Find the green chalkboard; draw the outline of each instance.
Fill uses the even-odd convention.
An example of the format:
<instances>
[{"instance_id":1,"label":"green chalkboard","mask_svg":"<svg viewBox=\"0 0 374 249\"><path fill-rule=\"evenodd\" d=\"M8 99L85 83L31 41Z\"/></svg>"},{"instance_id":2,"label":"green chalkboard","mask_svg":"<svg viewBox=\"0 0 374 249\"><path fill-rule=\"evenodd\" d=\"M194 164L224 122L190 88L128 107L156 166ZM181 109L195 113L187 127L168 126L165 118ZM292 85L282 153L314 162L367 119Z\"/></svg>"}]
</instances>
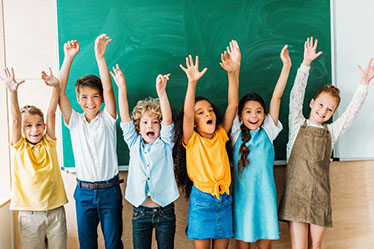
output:
<instances>
[{"instance_id":1,"label":"green chalkboard","mask_svg":"<svg viewBox=\"0 0 374 249\"><path fill-rule=\"evenodd\" d=\"M276 160L284 160L286 156L286 147L288 132L288 109L289 95L297 69L302 60L304 40L310 35L319 38L319 47L324 53L312 66L307 91L304 115L308 115L308 103L313 94L323 85L331 83L330 1L322 0L307 1L291 0L128 0L111 0L107 1L97 0L57 0L60 66L64 58L63 43L69 40L78 40L82 49L73 62L67 90L68 97L75 111L81 111L76 99L74 85L77 78L87 74L98 74L94 53L94 42L96 37L104 32L113 39L107 49L106 58L109 68L118 63L125 73L128 86L128 95L130 110L139 99L151 96L156 97L155 78L160 73L172 73L167 89L172 108L182 108L187 85L187 78L178 65L185 62L185 57L189 54L200 56L200 68L207 67L208 71L198 84L197 94L209 98L223 110L227 103L227 73L219 66L220 54L232 39L236 39L240 45L242 56L239 98L251 90L259 93L269 106L270 98L282 66L279 56L280 51L284 44L288 44L293 65L282 102L280 117L284 129L275 142ZM74 160L68 128L63 127L64 167L74 167ZM118 125L117 132L118 156L120 165L126 165L128 161L128 150L122 138L122 133ZM117 88L113 82L116 94Z\"/></svg>"}]
</instances>

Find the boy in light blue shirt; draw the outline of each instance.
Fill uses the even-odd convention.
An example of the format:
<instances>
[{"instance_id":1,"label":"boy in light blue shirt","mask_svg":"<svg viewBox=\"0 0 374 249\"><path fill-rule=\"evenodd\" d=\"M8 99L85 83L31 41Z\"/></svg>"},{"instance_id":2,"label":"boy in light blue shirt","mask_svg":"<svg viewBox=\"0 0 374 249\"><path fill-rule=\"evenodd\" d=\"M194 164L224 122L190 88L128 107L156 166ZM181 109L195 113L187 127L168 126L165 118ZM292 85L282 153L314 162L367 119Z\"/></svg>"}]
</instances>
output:
<instances>
[{"instance_id":1,"label":"boy in light blue shirt","mask_svg":"<svg viewBox=\"0 0 374 249\"><path fill-rule=\"evenodd\" d=\"M132 228L133 234L133 245L134 249L151 249L152 234L153 226L156 230L157 249L169 249L174 248L175 222L174 202L179 196L177 187L174 176L172 152L174 135L174 127L170 105L166 92L167 81L170 74L166 75L158 75L156 82L156 88L159 100L150 98L145 100L139 101L135 107L130 118L127 96L126 82L122 72L118 66L110 73L118 86L118 98L121 123L124 139L130 150L130 155L129 170L125 197L133 206Z\"/></svg>"}]
</instances>

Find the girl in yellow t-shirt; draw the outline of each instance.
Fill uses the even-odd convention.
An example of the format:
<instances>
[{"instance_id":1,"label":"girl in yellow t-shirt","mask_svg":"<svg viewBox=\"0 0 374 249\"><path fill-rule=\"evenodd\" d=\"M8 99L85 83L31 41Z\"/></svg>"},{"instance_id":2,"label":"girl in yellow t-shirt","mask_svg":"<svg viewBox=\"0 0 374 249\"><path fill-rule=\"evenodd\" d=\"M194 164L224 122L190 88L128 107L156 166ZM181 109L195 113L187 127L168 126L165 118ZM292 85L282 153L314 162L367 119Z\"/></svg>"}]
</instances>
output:
<instances>
[{"instance_id":1,"label":"girl in yellow t-shirt","mask_svg":"<svg viewBox=\"0 0 374 249\"><path fill-rule=\"evenodd\" d=\"M241 55L237 41L230 41L230 47L221 56L221 67L228 72L229 83L228 92L228 105L223 119L221 123L215 107L208 99L201 97L195 97L197 81L205 74L207 68L199 71L199 64L197 55L194 63L191 54L186 59L186 67L179 65L186 74L188 79L188 86L185 101L183 119L182 134L176 133L176 143L175 150L177 183L181 185L185 193L190 199L188 221L188 226L186 230L187 237L194 240L195 248L210 248L211 243L215 249L228 248L229 238L233 237L231 197L229 190L231 179L229 161L225 146L229 139L227 133L231 128L238 106L238 87ZM185 162L183 158L183 151L182 143L186 153ZM193 184L191 191L191 180Z\"/></svg>"},{"instance_id":2,"label":"girl in yellow t-shirt","mask_svg":"<svg viewBox=\"0 0 374 249\"><path fill-rule=\"evenodd\" d=\"M66 242L67 236L65 211L63 205L68 202L63 183L58 162L56 150L55 125L55 114L59 97L59 80L52 73L51 68L48 76L43 70L42 78L47 85L53 87L52 95L47 115L47 121L45 125L43 114L41 110L35 106L27 105L20 110L17 95L18 87L25 81L16 81L13 68L10 70L6 67L4 78L0 76L0 82L5 85L8 90L10 97L12 120L12 128L11 145L14 150L14 159L12 165L12 183L11 202L10 209L15 210L19 210L18 224L22 246L22 248L27 249L39 248L47 242L47 248L61 249L66 248Z\"/></svg>"}]
</instances>

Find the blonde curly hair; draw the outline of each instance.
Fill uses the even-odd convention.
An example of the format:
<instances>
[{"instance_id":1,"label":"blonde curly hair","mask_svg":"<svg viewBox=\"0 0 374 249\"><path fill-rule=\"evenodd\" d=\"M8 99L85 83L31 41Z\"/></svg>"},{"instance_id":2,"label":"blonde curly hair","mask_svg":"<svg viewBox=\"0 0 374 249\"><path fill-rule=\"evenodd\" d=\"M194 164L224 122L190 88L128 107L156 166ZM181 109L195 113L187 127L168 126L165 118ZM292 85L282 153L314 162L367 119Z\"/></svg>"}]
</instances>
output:
<instances>
[{"instance_id":1,"label":"blonde curly hair","mask_svg":"<svg viewBox=\"0 0 374 249\"><path fill-rule=\"evenodd\" d=\"M131 118L133 121L136 130L139 134L140 129L139 126L141 117L146 113L156 116L159 120L161 123L162 118L162 114L159 99L150 97L149 98L142 100L138 101L136 106L133 109L132 113Z\"/></svg>"},{"instance_id":2,"label":"blonde curly hair","mask_svg":"<svg viewBox=\"0 0 374 249\"><path fill-rule=\"evenodd\" d=\"M24 114L38 115L42 118L43 124L44 122L44 115L42 111L38 107L31 105L26 105L20 109L20 112L22 116L22 118L26 115Z\"/></svg>"}]
</instances>

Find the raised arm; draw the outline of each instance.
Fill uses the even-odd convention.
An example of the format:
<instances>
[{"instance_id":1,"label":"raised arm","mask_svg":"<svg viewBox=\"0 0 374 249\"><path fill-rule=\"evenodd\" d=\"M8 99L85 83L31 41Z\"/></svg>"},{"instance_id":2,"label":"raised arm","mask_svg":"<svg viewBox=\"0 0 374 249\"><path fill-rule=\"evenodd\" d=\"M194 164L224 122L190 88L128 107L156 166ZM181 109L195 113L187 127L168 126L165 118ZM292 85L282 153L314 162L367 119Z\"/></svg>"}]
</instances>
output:
<instances>
[{"instance_id":1,"label":"raised arm","mask_svg":"<svg viewBox=\"0 0 374 249\"><path fill-rule=\"evenodd\" d=\"M58 79L53 75L52 70L53 69L49 68L50 73L49 75L44 72L46 71L42 71L41 76L47 86L49 86L53 87L52 93L46 118L46 125L47 129L46 131L48 135L50 138L55 139L55 121L57 105L59 101L60 89L60 83Z\"/></svg>"},{"instance_id":2,"label":"raised arm","mask_svg":"<svg viewBox=\"0 0 374 249\"><path fill-rule=\"evenodd\" d=\"M73 40L66 42L64 45L64 53L65 55L63 63L61 69L59 73L60 88L59 105L60 109L66 123L69 124L70 119L72 110L70 103L66 94L66 89L70 71L71 66L74 58L79 51L80 50L80 46L77 40Z\"/></svg>"},{"instance_id":3,"label":"raised arm","mask_svg":"<svg viewBox=\"0 0 374 249\"><path fill-rule=\"evenodd\" d=\"M297 131L300 124L299 122L305 119L302 112L303 108L303 104L307 82L309 74L309 68L312 61L319 57L322 53L322 51L316 52L318 42L317 38L313 44L313 37L308 38L304 45L304 58L302 64L298 70L293 87L292 88L290 96L289 111L289 117L290 135L293 131Z\"/></svg>"},{"instance_id":4,"label":"raised arm","mask_svg":"<svg viewBox=\"0 0 374 249\"><path fill-rule=\"evenodd\" d=\"M196 86L199 79L204 75L208 68L204 68L200 73L199 68L199 61L198 56L196 56L195 65L191 55L186 58L186 68L180 64L181 69L186 73L188 80L188 85L184 105L183 128L183 142L186 146L193 133L194 127L195 102L195 98Z\"/></svg>"},{"instance_id":5,"label":"raised arm","mask_svg":"<svg viewBox=\"0 0 374 249\"><path fill-rule=\"evenodd\" d=\"M22 80L17 82L15 79L15 75L12 67L10 72L8 68L4 69L5 76L4 78L0 76L0 80L5 86L8 90L10 97L11 110L12 120L12 144L16 144L19 140L21 136L22 119L19 106L18 99L17 91L19 86L20 85L26 81Z\"/></svg>"},{"instance_id":6,"label":"raised arm","mask_svg":"<svg viewBox=\"0 0 374 249\"><path fill-rule=\"evenodd\" d=\"M108 44L112 41L106 34L101 34L103 35L98 36L95 42L95 54L99 70L99 72L103 87L103 96L105 104L105 108L110 114L113 118L116 118L116 110L114 93L111 80L106 62L104 55Z\"/></svg>"},{"instance_id":7,"label":"raised arm","mask_svg":"<svg viewBox=\"0 0 374 249\"><path fill-rule=\"evenodd\" d=\"M237 112L238 105L239 99L238 95L239 81L239 77L241 58L240 48L239 47L237 41L233 40L230 43L230 47L227 47L227 51L221 54L221 61L220 65L228 74L228 105L226 109L222 123L221 124L227 133L230 129Z\"/></svg>"},{"instance_id":8,"label":"raised arm","mask_svg":"<svg viewBox=\"0 0 374 249\"><path fill-rule=\"evenodd\" d=\"M273 93L271 100L269 109L269 113L272 118L275 125L277 125L279 116L279 111L281 100L288 78L291 66L291 60L289 56L288 45L285 45L281 51L280 55L283 65L280 76L279 77L275 87Z\"/></svg>"},{"instance_id":9,"label":"raised arm","mask_svg":"<svg viewBox=\"0 0 374 249\"><path fill-rule=\"evenodd\" d=\"M129 108L128 104L127 93L126 81L124 75L118 65L118 64L115 65L117 66L112 68L113 72L110 72L114 80L118 87L118 101L119 109L121 120L121 122L128 122L131 120L129 112Z\"/></svg>"},{"instance_id":10,"label":"raised arm","mask_svg":"<svg viewBox=\"0 0 374 249\"><path fill-rule=\"evenodd\" d=\"M373 79L374 75L374 68L373 59L371 59L368 64L366 68L362 69L359 65L358 67L361 75L361 79L360 83L355 92L349 104L344 112L336 121L331 124L331 132L333 143L335 143L339 136L344 133L349 126L350 126L357 116L367 96L368 90L368 86L369 82Z\"/></svg>"},{"instance_id":11,"label":"raised arm","mask_svg":"<svg viewBox=\"0 0 374 249\"><path fill-rule=\"evenodd\" d=\"M166 91L166 86L169 79L170 73L166 75L163 75L159 74L156 79L156 88L160 103L161 110L162 114L162 124L166 126L172 124L172 114L170 105Z\"/></svg>"}]
</instances>

